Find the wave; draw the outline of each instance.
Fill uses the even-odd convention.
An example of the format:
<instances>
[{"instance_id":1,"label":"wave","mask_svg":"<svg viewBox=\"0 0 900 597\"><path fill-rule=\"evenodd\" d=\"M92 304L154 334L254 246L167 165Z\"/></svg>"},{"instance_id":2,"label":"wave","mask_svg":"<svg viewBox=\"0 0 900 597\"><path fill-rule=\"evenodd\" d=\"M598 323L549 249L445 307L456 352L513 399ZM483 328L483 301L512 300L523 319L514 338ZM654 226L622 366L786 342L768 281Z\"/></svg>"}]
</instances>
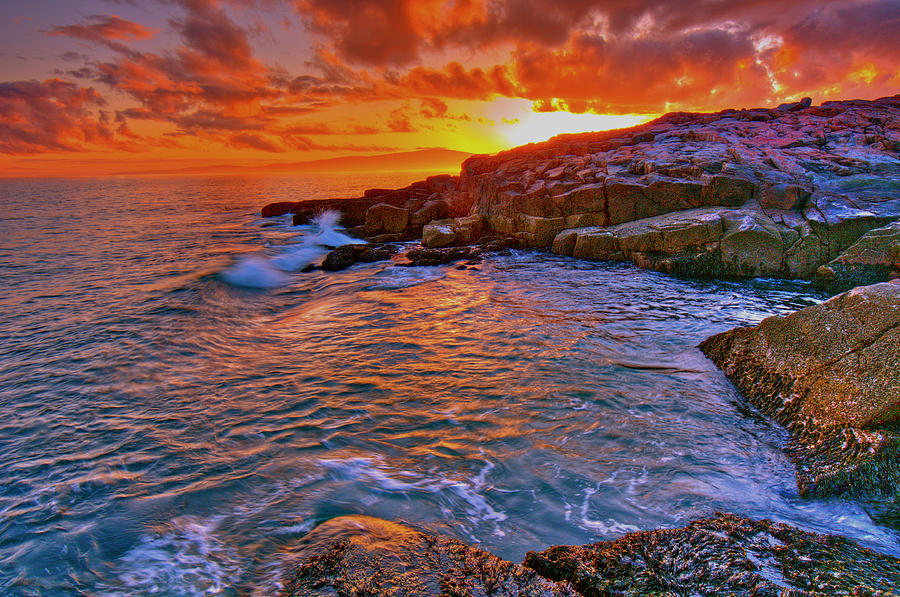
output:
<instances>
[{"instance_id":1,"label":"wave","mask_svg":"<svg viewBox=\"0 0 900 597\"><path fill-rule=\"evenodd\" d=\"M220 278L229 285L242 288L267 289L281 287L291 283L291 273L300 271L311 264L322 260L329 250L342 245L365 243L338 230L338 223L341 213L334 211L326 211L315 218L312 226L300 227L300 242L281 246L272 254L254 254L241 256L237 261L220 273Z\"/></svg>"}]
</instances>

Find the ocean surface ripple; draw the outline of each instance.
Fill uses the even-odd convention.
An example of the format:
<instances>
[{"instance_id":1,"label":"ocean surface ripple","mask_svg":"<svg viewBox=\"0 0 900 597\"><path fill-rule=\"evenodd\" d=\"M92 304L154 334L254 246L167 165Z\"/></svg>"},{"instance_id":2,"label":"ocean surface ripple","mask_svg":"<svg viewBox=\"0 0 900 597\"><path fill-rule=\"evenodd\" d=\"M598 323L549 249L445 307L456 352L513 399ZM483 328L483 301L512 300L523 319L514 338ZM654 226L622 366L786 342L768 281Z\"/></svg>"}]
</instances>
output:
<instances>
[{"instance_id":1,"label":"ocean surface ripple","mask_svg":"<svg viewBox=\"0 0 900 597\"><path fill-rule=\"evenodd\" d=\"M887 553L900 553L897 532L877 523L877 513L858 501L808 501L797 496L793 467L784 454L785 433L744 404L726 379L694 346L711 334L810 305L825 298L806 284L769 280L726 282L682 280L617 264L591 263L529 251L491 258L476 269L398 267L386 261L334 273L299 271L348 238L329 221L302 228L258 218L259 206L272 201L356 193L369 186L401 186L416 177L208 178L0 181L0 481L0 595L264 595L277 585L279 566L294 541L321 521L343 514L363 514L412 523L471 542L511 560L521 560L527 550L614 538L633 530L676 526L717 511L784 521L814 531L843 534Z\"/></svg>"}]
</instances>

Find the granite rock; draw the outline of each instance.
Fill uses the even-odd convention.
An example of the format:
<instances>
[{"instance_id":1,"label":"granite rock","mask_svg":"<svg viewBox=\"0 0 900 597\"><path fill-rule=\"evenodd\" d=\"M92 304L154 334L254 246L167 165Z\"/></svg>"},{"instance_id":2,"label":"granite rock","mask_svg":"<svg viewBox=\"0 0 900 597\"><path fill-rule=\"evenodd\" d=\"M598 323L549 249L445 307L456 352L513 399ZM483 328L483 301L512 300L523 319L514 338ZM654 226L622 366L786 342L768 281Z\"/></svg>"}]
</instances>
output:
<instances>
[{"instance_id":1,"label":"granite rock","mask_svg":"<svg viewBox=\"0 0 900 597\"><path fill-rule=\"evenodd\" d=\"M804 495L846 494L896 496L900 485L900 345L900 283L883 283L857 288L787 316L771 317L753 327L736 328L707 339L699 346L753 405L788 428L792 436L791 453L798 464L798 483Z\"/></svg>"}]
</instances>

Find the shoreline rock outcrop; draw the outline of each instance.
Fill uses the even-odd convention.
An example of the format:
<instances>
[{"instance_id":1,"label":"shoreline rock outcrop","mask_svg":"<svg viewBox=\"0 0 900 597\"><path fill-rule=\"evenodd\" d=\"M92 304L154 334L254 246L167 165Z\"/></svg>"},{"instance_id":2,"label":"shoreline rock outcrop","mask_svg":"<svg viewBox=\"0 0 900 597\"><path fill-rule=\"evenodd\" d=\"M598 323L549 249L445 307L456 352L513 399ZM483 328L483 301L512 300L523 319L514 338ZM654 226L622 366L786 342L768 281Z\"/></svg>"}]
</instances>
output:
<instances>
[{"instance_id":1,"label":"shoreline rock outcrop","mask_svg":"<svg viewBox=\"0 0 900 597\"><path fill-rule=\"evenodd\" d=\"M871 101L836 101L814 106L807 100L770 109L727 110L713 114L673 113L631 129L559 136L545 142L526 145L490 156L473 156L464 162L459 176L437 176L394 191L374 189L357 199L274 204L263 209L263 216L294 212L298 222L326 208L342 210L345 226L358 226L366 236L392 234L419 239L428 247L466 245L487 234L514 236L523 245L589 259L630 261L642 267L691 276L812 278L822 266L830 267L815 278L827 287L846 272L845 263L860 263L849 276L879 282L896 273L895 251L888 245L886 257L871 260L867 247L852 248L863 235L900 219L900 95Z\"/></svg>"},{"instance_id":2,"label":"shoreline rock outcrop","mask_svg":"<svg viewBox=\"0 0 900 597\"><path fill-rule=\"evenodd\" d=\"M448 596L545 597L574 597L578 594L565 584L545 580L534 571L501 559L485 551L465 544L449 537L424 533L408 526L366 516L344 516L324 522L304 537L294 552L292 559L296 562L286 575L280 597L332 597L338 595L398 597Z\"/></svg>"},{"instance_id":3,"label":"shoreline rock outcrop","mask_svg":"<svg viewBox=\"0 0 900 597\"><path fill-rule=\"evenodd\" d=\"M694 521L684 528L634 532L619 539L581 546L555 546L541 552L529 552L520 566L448 537L424 533L408 526L363 516L342 517L325 522L302 539L285 575L281 597L352 595L382 596L551 597L710 595L757 596L892 595L900 583L900 559L872 551L843 538L812 533L767 520L756 521L721 513L712 518Z\"/></svg>"},{"instance_id":4,"label":"shoreline rock outcrop","mask_svg":"<svg viewBox=\"0 0 900 597\"><path fill-rule=\"evenodd\" d=\"M707 355L754 406L786 427L792 435L789 452L797 464L798 484L802 495L823 496L835 494L900 498L900 281L857 288L791 314L767 318L757 326L739 328L713 336L699 345L702 352Z\"/></svg>"}]
</instances>

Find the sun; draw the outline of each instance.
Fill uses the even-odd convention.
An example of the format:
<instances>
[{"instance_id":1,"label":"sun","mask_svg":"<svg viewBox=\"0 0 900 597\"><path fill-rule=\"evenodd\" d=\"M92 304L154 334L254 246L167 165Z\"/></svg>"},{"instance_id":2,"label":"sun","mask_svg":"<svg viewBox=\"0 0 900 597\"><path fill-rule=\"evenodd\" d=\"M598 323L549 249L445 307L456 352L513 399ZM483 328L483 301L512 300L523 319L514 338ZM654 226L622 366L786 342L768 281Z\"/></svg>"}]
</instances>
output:
<instances>
[{"instance_id":1,"label":"sun","mask_svg":"<svg viewBox=\"0 0 900 597\"><path fill-rule=\"evenodd\" d=\"M607 130L632 127L652 120L656 115L635 114L617 115L583 113L579 114L561 111L551 112L537 112L532 111L515 119L507 119L501 123L501 135L513 146L522 145L527 143L543 141L560 134Z\"/></svg>"}]
</instances>

